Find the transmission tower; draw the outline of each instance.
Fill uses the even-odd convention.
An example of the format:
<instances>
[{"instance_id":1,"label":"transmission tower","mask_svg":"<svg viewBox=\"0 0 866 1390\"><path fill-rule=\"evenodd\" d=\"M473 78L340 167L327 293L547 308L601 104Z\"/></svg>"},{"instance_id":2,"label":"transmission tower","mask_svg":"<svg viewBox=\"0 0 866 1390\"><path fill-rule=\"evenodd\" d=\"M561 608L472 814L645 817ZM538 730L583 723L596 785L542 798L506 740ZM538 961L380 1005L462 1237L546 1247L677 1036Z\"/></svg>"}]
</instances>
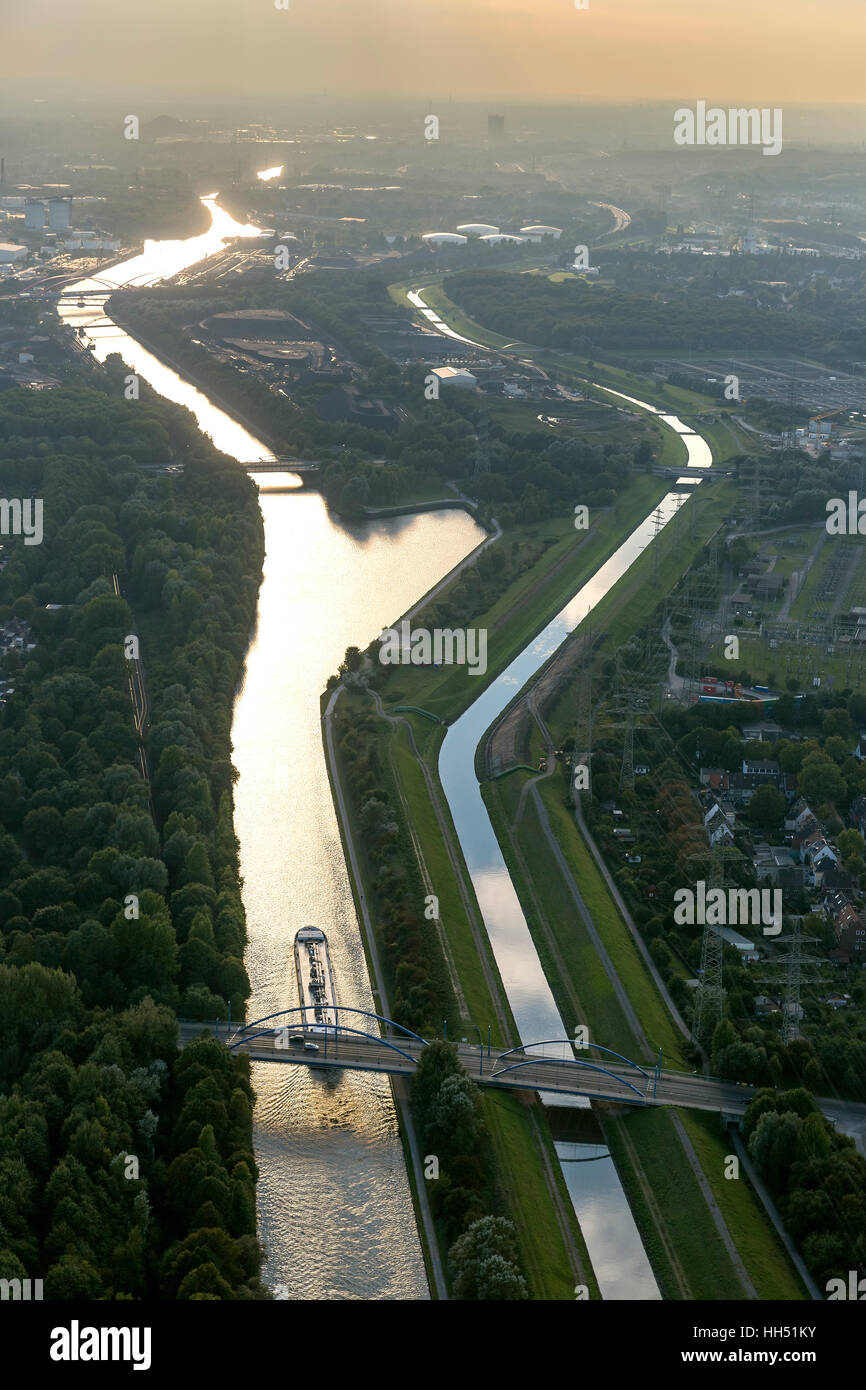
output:
<instances>
[{"instance_id":1,"label":"transmission tower","mask_svg":"<svg viewBox=\"0 0 866 1390\"><path fill-rule=\"evenodd\" d=\"M583 638L583 659L578 669L576 693L577 717L575 748L575 760L584 759L589 767L592 749L593 704L592 699L592 633L589 627Z\"/></svg>"},{"instance_id":2,"label":"transmission tower","mask_svg":"<svg viewBox=\"0 0 866 1390\"><path fill-rule=\"evenodd\" d=\"M756 532L760 529L761 521L761 459L756 455L754 463L753 486L751 504L751 531Z\"/></svg>"},{"instance_id":3,"label":"transmission tower","mask_svg":"<svg viewBox=\"0 0 866 1390\"><path fill-rule=\"evenodd\" d=\"M816 957L803 954L803 944L820 941L818 937L806 937L802 935L802 919L796 916L793 920L790 934L773 938L777 943L789 945L790 949L777 963L784 968L784 986L782 1002L782 1021L781 1036L786 1044L800 1037L800 1024L803 1014L801 1003L801 988L803 977L803 967L823 967L824 962ZM763 983L779 985L780 975L756 977ZM807 977L809 983L820 984L825 977L811 970Z\"/></svg>"},{"instance_id":4,"label":"transmission tower","mask_svg":"<svg viewBox=\"0 0 866 1390\"><path fill-rule=\"evenodd\" d=\"M476 441L475 475L486 474L490 472L489 441L489 421L487 404L485 400L481 405L478 418Z\"/></svg>"},{"instance_id":5,"label":"transmission tower","mask_svg":"<svg viewBox=\"0 0 866 1390\"><path fill-rule=\"evenodd\" d=\"M623 747L623 754L619 782L619 792L634 791L634 734L635 706L633 693L629 692L627 697L626 718Z\"/></svg>"},{"instance_id":6,"label":"transmission tower","mask_svg":"<svg viewBox=\"0 0 866 1390\"><path fill-rule=\"evenodd\" d=\"M725 992L723 981L723 963L724 941L715 926L704 923L701 950L700 981L696 994L693 1035L699 1043L710 1042L716 1026L723 1016ZM738 851L711 849L709 853L710 866L706 889L725 887L726 864L731 860L741 858ZM705 860L708 856L704 855L694 856Z\"/></svg>"},{"instance_id":7,"label":"transmission tower","mask_svg":"<svg viewBox=\"0 0 866 1390\"><path fill-rule=\"evenodd\" d=\"M658 577L660 549L658 543L658 538L664 524L661 506L659 506L653 516L653 534L651 543L652 565L652 576L654 581Z\"/></svg>"}]
</instances>

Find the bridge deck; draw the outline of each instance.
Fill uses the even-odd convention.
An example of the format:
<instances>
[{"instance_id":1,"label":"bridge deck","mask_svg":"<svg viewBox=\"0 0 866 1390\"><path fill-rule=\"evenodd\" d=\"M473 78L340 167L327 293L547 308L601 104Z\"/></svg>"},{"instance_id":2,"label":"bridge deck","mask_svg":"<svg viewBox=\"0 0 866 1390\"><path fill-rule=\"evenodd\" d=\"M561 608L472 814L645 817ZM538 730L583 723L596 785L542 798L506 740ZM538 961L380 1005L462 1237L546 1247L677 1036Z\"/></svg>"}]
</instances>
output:
<instances>
[{"instance_id":1,"label":"bridge deck","mask_svg":"<svg viewBox=\"0 0 866 1390\"><path fill-rule=\"evenodd\" d=\"M710 1111L742 1115L755 1092L753 1088L686 1073L661 1071L654 1098L652 1077L646 1078L634 1067L605 1062L605 1071L591 1070L574 1062L552 1057L529 1061L530 1055L511 1054L502 1062L499 1054L470 1044L459 1044L458 1054L469 1075L479 1084L505 1089L524 1089L610 1100L633 1105L676 1105ZM309 1066L321 1070L345 1069L411 1076L425 1044L396 1036L388 1041L373 1038L334 1036L333 1031L276 1028L244 1039L242 1031L233 1028L229 1036L224 1023L217 1035L257 1061ZM181 1047L204 1031L213 1035L216 1026L183 1020L179 1023ZM300 1036L317 1047L318 1052L306 1051L302 1045L288 1046L288 1036ZM599 1061L588 1053L586 1060L597 1067ZM525 1062L515 1070L504 1071L504 1067Z\"/></svg>"}]
</instances>

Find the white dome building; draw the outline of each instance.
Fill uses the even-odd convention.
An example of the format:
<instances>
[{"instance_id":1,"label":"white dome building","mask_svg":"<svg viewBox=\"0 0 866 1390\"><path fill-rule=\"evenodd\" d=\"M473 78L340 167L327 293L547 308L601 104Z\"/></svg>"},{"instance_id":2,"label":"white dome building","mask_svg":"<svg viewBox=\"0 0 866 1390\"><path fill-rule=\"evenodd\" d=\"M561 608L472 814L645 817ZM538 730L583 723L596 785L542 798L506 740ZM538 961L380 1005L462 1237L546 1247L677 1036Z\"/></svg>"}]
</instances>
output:
<instances>
[{"instance_id":1,"label":"white dome building","mask_svg":"<svg viewBox=\"0 0 866 1390\"><path fill-rule=\"evenodd\" d=\"M562 234L562 229L551 226L538 224L534 224L520 228L522 235L532 241L541 241L545 238L550 237L555 240L559 240Z\"/></svg>"},{"instance_id":2,"label":"white dome building","mask_svg":"<svg viewBox=\"0 0 866 1390\"><path fill-rule=\"evenodd\" d=\"M484 243L491 246L506 243L522 244L526 241L525 237L516 235L500 233L481 236L479 240Z\"/></svg>"},{"instance_id":3,"label":"white dome building","mask_svg":"<svg viewBox=\"0 0 866 1390\"><path fill-rule=\"evenodd\" d=\"M500 230L498 226L491 224L482 224L463 224L457 227L457 231L465 236L482 238L488 235L494 234L498 234Z\"/></svg>"},{"instance_id":4,"label":"white dome building","mask_svg":"<svg viewBox=\"0 0 866 1390\"><path fill-rule=\"evenodd\" d=\"M466 245L468 240L467 236L454 233L446 232L429 232L422 235L422 241L429 246L434 247L446 245Z\"/></svg>"}]
</instances>

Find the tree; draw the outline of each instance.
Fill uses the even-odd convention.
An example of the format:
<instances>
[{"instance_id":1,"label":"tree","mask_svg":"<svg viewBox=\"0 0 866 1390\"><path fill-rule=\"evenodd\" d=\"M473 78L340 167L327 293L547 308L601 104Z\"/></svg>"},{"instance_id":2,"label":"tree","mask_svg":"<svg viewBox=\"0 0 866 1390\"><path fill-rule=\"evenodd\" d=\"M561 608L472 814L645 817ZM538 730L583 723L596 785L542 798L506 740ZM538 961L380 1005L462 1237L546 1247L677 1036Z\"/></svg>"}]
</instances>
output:
<instances>
[{"instance_id":1,"label":"tree","mask_svg":"<svg viewBox=\"0 0 866 1390\"><path fill-rule=\"evenodd\" d=\"M346 650L344 658L339 667L340 674L353 673L359 670L363 664L364 658L363 654L357 646L349 646Z\"/></svg>"},{"instance_id":2,"label":"tree","mask_svg":"<svg viewBox=\"0 0 866 1390\"><path fill-rule=\"evenodd\" d=\"M847 741L851 737L852 727L851 719L847 710L843 708L829 710L824 717L822 724L822 730L825 736L839 736Z\"/></svg>"},{"instance_id":3,"label":"tree","mask_svg":"<svg viewBox=\"0 0 866 1390\"><path fill-rule=\"evenodd\" d=\"M474 1084L465 1073L446 1077L440 1086L433 1111L425 1130L426 1139L430 1146L441 1153L471 1153L479 1138L478 1102Z\"/></svg>"},{"instance_id":4,"label":"tree","mask_svg":"<svg viewBox=\"0 0 866 1390\"><path fill-rule=\"evenodd\" d=\"M785 796L774 787L768 784L764 784L757 789L751 799L748 810L749 818L754 824L766 827L779 824L785 811L786 803Z\"/></svg>"},{"instance_id":5,"label":"tree","mask_svg":"<svg viewBox=\"0 0 866 1390\"><path fill-rule=\"evenodd\" d=\"M805 759L800 770L798 781L799 790L807 800L819 805L823 803L841 801L845 795L845 782L839 769L831 759L822 753L812 753Z\"/></svg>"},{"instance_id":6,"label":"tree","mask_svg":"<svg viewBox=\"0 0 866 1390\"><path fill-rule=\"evenodd\" d=\"M860 831L853 828L841 830L837 837L837 845L844 860L850 857L862 857L866 843Z\"/></svg>"},{"instance_id":7,"label":"tree","mask_svg":"<svg viewBox=\"0 0 866 1390\"><path fill-rule=\"evenodd\" d=\"M451 1248L448 1257L454 1280L453 1289L455 1298L467 1300L490 1299L523 1300L528 1298L527 1286L518 1269L515 1232L511 1222L501 1217L487 1216L473 1223Z\"/></svg>"},{"instance_id":8,"label":"tree","mask_svg":"<svg viewBox=\"0 0 866 1390\"><path fill-rule=\"evenodd\" d=\"M749 1142L749 1149L759 1171L773 1190L781 1192L785 1190L791 1163L797 1152L803 1120L791 1110L780 1114L769 1113L762 1115Z\"/></svg>"}]
</instances>

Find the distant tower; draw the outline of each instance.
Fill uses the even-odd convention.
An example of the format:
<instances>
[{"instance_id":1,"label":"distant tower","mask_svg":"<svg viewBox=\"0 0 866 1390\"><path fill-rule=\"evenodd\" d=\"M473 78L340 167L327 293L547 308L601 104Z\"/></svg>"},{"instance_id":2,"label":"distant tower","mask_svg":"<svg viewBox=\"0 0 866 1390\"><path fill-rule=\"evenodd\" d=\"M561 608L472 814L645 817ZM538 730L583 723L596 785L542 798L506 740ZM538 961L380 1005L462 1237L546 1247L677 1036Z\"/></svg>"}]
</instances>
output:
<instances>
[{"instance_id":1,"label":"distant tower","mask_svg":"<svg viewBox=\"0 0 866 1390\"><path fill-rule=\"evenodd\" d=\"M488 140L495 143L501 143L505 137L505 119L504 115L494 114L489 114L487 119L488 123Z\"/></svg>"},{"instance_id":2,"label":"distant tower","mask_svg":"<svg viewBox=\"0 0 866 1390\"><path fill-rule=\"evenodd\" d=\"M626 721L624 734L623 753L619 783L619 792L634 791L634 733L635 711L634 697L630 692L627 699Z\"/></svg>"},{"instance_id":3,"label":"distant tower","mask_svg":"<svg viewBox=\"0 0 866 1390\"><path fill-rule=\"evenodd\" d=\"M476 439L476 445L475 474L488 474L490 469L489 448L489 423L487 403L485 399L481 406L478 419Z\"/></svg>"},{"instance_id":4,"label":"distant tower","mask_svg":"<svg viewBox=\"0 0 866 1390\"><path fill-rule=\"evenodd\" d=\"M718 934L715 927L705 923L703 927L699 983L696 993L693 1033L695 1040L702 1046L709 1046L716 1026L723 1016L725 993L723 981L723 963L724 941ZM712 851L707 888L724 887L726 862L724 852Z\"/></svg>"}]
</instances>

